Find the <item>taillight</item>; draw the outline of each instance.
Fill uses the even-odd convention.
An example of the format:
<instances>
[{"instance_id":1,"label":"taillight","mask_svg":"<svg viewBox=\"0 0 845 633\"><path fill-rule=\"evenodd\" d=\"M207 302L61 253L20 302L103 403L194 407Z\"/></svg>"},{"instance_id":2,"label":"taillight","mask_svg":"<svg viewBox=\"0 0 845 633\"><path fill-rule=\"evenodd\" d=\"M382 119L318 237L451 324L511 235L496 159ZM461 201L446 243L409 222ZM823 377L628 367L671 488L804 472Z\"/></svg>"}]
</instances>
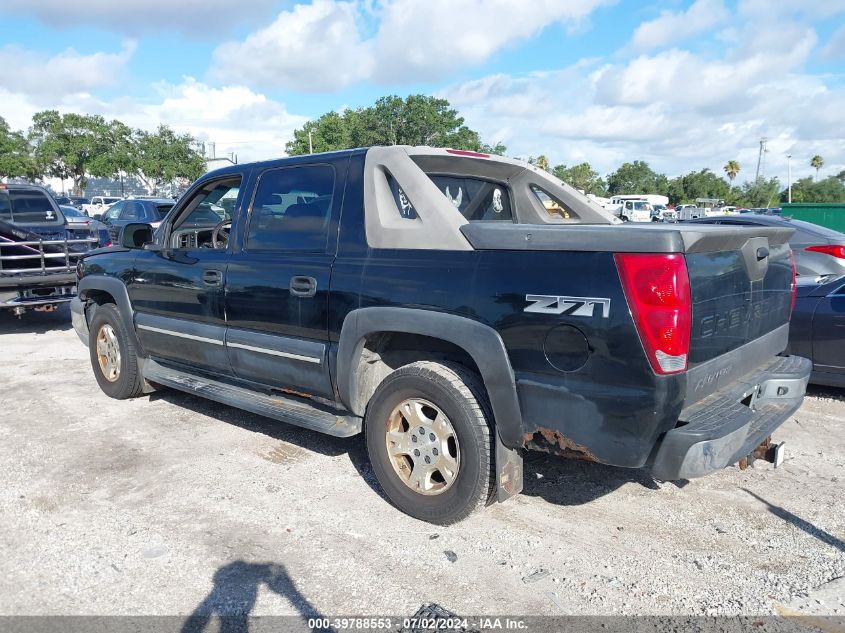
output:
<instances>
[{"instance_id":1,"label":"taillight","mask_svg":"<svg viewBox=\"0 0 845 633\"><path fill-rule=\"evenodd\" d=\"M684 255L678 254L656 254L622 253L614 256L629 308L648 359L655 373L666 375L687 370L691 327L691 299L689 279Z\"/></svg>"},{"instance_id":2,"label":"taillight","mask_svg":"<svg viewBox=\"0 0 845 633\"><path fill-rule=\"evenodd\" d=\"M840 259L845 259L845 245L817 245L815 246L809 246L805 248L806 251L817 252L827 254Z\"/></svg>"},{"instance_id":3,"label":"taillight","mask_svg":"<svg viewBox=\"0 0 845 633\"><path fill-rule=\"evenodd\" d=\"M790 312L790 320L793 313L796 302L797 296L797 273L796 260L794 252L790 249L792 272L791 297Z\"/></svg>"}]
</instances>

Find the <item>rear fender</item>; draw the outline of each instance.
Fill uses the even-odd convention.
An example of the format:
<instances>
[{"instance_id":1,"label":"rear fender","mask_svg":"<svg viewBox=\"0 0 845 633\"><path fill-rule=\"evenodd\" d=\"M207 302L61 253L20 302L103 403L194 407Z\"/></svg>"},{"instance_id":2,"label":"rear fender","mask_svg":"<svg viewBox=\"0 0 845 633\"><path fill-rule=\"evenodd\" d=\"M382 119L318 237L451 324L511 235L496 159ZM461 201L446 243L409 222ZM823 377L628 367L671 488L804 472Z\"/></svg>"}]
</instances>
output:
<instances>
[{"instance_id":1,"label":"rear fender","mask_svg":"<svg viewBox=\"0 0 845 633\"><path fill-rule=\"evenodd\" d=\"M451 314L418 309L389 307L373 307L354 310L348 314L342 326L336 361L337 388L340 399L354 414L364 416L367 403L359 396L357 367L360 361L367 336L375 333L394 332L422 335L447 341L463 349L473 360L479 369L493 410L495 422L498 501L502 501L522 490L522 459L518 449L522 446L522 419L517 394L514 374L502 338L491 327L470 319Z\"/></svg>"}]
</instances>

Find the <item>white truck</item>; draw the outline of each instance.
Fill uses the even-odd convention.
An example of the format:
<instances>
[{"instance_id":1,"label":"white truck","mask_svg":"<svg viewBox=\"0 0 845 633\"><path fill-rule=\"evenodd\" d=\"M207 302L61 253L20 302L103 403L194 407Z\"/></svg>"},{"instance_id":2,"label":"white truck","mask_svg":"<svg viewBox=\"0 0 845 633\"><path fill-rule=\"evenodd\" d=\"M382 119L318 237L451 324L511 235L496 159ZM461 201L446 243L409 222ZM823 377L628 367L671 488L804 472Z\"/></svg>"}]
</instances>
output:
<instances>
[{"instance_id":1,"label":"white truck","mask_svg":"<svg viewBox=\"0 0 845 633\"><path fill-rule=\"evenodd\" d=\"M87 215L92 217L96 214L103 214L110 206L123 199L119 197L105 196L92 196L90 204L83 204L81 210Z\"/></svg>"}]
</instances>

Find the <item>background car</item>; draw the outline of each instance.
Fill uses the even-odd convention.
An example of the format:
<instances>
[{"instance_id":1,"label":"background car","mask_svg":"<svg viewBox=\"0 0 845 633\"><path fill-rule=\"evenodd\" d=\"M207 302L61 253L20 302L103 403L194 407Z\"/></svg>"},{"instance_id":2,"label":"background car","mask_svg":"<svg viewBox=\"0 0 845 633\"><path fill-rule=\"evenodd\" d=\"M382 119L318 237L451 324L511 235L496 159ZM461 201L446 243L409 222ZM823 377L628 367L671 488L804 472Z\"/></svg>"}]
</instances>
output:
<instances>
[{"instance_id":1,"label":"background car","mask_svg":"<svg viewBox=\"0 0 845 633\"><path fill-rule=\"evenodd\" d=\"M845 234L812 223L775 216L750 214L721 216L688 220L689 223L699 223L743 226L767 226L792 228L796 231L789 241L796 258L796 269L799 276L816 276L830 274L838 275L845 274Z\"/></svg>"},{"instance_id":2,"label":"background car","mask_svg":"<svg viewBox=\"0 0 845 633\"><path fill-rule=\"evenodd\" d=\"M77 237L87 236L93 234L97 236L99 240L99 246L103 247L111 245L111 239L106 225L99 221L91 218L87 216L78 209L64 205L60 205L60 209L65 219L66 227L70 233Z\"/></svg>"},{"instance_id":3,"label":"background car","mask_svg":"<svg viewBox=\"0 0 845 633\"><path fill-rule=\"evenodd\" d=\"M122 227L130 223L147 223L156 228L167 213L173 207L174 203L173 199L160 198L158 199L133 199L121 200L114 204L101 216L94 216L106 225L112 242L117 242Z\"/></svg>"},{"instance_id":4,"label":"background car","mask_svg":"<svg viewBox=\"0 0 845 633\"><path fill-rule=\"evenodd\" d=\"M845 276L827 275L819 277L805 277L798 280L797 298L790 325L789 338L789 353L799 355L813 360L813 372L809 381L816 384L845 387Z\"/></svg>"},{"instance_id":5,"label":"background car","mask_svg":"<svg viewBox=\"0 0 845 633\"><path fill-rule=\"evenodd\" d=\"M86 214L91 216L104 213L108 208L122 199L122 198L115 196L93 196L90 203L83 205L81 210Z\"/></svg>"},{"instance_id":6,"label":"background car","mask_svg":"<svg viewBox=\"0 0 845 633\"><path fill-rule=\"evenodd\" d=\"M90 200L86 197L61 195L63 196L53 196L59 206L71 206L81 210L83 206L89 204Z\"/></svg>"},{"instance_id":7,"label":"background car","mask_svg":"<svg viewBox=\"0 0 845 633\"><path fill-rule=\"evenodd\" d=\"M86 215L81 211L74 207L66 205L60 205L60 209L66 219L68 228L87 228L93 230L103 227L102 223Z\"/></svg>"}]
</instances>

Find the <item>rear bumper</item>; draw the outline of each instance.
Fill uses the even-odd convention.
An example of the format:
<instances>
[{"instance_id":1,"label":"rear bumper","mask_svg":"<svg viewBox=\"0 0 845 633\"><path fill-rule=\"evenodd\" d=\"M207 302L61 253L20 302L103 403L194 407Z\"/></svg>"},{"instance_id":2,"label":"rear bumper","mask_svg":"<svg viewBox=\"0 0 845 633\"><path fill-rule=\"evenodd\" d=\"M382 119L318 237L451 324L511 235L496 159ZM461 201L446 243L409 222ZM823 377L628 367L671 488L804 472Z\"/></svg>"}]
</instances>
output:
<instances>
[{"instance_id":1,"label":"rear bumper","mask_svg":"<svg viewBox=\"0 0 845 633\"><path fill-rule=\"evenodd\" d=\"M778 356L756 370L738 379L681 412L679 426L667 432L657 449L652 466L652 474L656 479L665 480L685 479L703 476L732 464L751 453L801 405L813 364L807 359L796 356Z\"/></svg>"},{"instance_id":2,"label":"rear bumper","mask_svg":"<svg viewBox=\"0 0 845 633\"><path fill-rule=\"evenodd\" d=\"M0 276L0 308L27 308L68 302L75 295L76 273L67 273Z\"/></svg>"}]
</instances>

